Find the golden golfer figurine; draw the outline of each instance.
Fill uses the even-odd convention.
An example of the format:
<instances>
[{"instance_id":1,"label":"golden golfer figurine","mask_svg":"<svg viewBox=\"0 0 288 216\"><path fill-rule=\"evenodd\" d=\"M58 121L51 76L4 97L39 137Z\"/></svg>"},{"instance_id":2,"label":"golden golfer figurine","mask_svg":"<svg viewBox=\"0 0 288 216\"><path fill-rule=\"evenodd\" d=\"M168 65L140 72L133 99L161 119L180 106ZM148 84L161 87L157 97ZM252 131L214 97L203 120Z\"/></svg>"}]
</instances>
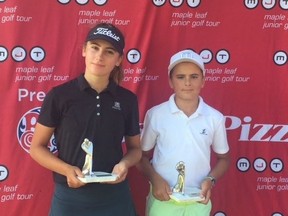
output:
<instances>
[{"instance_id":1,"label":"golden golfer figurine","mask_svg":"<svg viewBox=\"0 0 288 216\"><path fill-rule=\"evenodd\" d=\"M85 162L82 169L82 174L83 172L84 177L78 177L81 181L85 183L102 182L106 182L113 181L117 180L118 177L119 176L114 174L100 171L93 172L92 170L93 160L93 143L87 139L86 137L81 145L82 150L86 153Z\"/></svg>"},{"instance_id":2,"label":"golden golfer figurine","mask_svg":"<svg viewBox=\"0 0 288 216\"><path fill-rule=\"evenodd\" d=\"M185 165L183 161L181 161L176 164L176 169L178 172L178 176L176 185L174 186L172 191L177 193L181 193L184 194L185 192L184 193L185 185Z\"/></svg>"},{"instance_id":3,"label":"golden golfer figurine","mask_svg":"<svg viewBox=\"0 0 288 216\"><path fill-rule=\"evenodd\" d=\"M206 198L201 195L201 191L199 188L195 187L186 187L185 184L185 163L182 161L181 161L176 164L176 170L178 171L178 175L176 184L175 185L172 189L172 193L169 197L177 202L186 203L202 201Z\"/></svg>"}]
</instances>

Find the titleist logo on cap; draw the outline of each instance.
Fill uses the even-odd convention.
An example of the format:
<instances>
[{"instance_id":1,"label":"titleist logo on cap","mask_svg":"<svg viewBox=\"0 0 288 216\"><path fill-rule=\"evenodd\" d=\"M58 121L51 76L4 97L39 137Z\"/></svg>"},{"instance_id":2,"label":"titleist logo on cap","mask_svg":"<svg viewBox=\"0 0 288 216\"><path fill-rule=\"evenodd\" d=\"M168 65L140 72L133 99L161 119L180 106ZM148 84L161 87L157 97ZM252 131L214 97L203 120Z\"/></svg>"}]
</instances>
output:
<instances>
[{"instance_id":1,"label":"titleist logo on cap","mask_svg":"<svg viewBox=\"0 0 288 216\"><path fill-rule=\"evenodd\" d=\"M120 41L120 37L113 33L112 32L112 31L107 28L97 28L97 31L92 34L96 35L99 34L108 36L109 37L117 41Z\"/></svg>"}]
</instances>

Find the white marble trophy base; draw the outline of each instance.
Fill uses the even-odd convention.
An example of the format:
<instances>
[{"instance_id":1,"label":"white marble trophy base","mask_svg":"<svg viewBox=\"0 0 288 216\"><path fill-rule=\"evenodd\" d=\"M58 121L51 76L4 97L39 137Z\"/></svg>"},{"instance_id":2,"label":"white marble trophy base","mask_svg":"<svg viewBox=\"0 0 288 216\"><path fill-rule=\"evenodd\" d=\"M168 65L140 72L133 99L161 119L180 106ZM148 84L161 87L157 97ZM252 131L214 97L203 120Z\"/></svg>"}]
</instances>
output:
<instances>
[{"instance_id":1,"label":"white marble trophy base","mask_svg":"<svg viewBox=\"0 0 288 216\"><path fill-rule=\"evenodd\" d=\"M90 175L86 175L82 178L83 177L77 177L84 183L88 183L105 182L109 182L117 180L118 176L114 174L105 172L103 172L97 171L99 172L94 172L91 174Z\"/></svg>"},{"instance_id":2,"label":"white marble trophy base","mask_svg":"<svg viewBox=\"0 0 288 216\"><path fill-rule=\"evenodd\" d=\"M182 192L173 192L170 196L170 198L177 202L188 203L192 202L191 203L195 202L202 201L206 198L204 197L200 194L201 190L198 188L185 188L185 192L183 195Z\"/></svg>"}]
</instances>

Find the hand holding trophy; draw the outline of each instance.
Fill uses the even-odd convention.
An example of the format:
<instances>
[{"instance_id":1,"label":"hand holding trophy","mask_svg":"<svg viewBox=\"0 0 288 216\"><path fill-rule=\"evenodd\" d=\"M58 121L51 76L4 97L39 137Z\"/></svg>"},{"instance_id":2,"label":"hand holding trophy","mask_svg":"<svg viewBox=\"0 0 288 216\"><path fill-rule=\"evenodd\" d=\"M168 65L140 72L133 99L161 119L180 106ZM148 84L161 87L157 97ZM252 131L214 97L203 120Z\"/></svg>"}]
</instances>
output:
<instances>
[{"instance_id":1,"label":"hand holding trophy","mask_svg":"<svg viewBox=\"0 0 288 216\"><path fill-rule=\"evenodd\" d=\"M198 188L193 188L185 187L185 165L183 161L181 161L176 164L176 170L178 171L178 175L177 182L173 188L172 189L172 193L169 197L177 202L195 202L204 200L205 198L200 194L201 190Z\"/></svg>"},{"instance_id":2,"label":"hand holding trophy","mask_svg":"<svg viewBox=\"0 0 288 216\"><path fill-rule=\"evenodd\" d=\"M82 172L84 176L82 179L82 177L78 177L81 181L85 183L102 182L106 182L113 181L117 180L118 176L114 174L105 172L98 171L94 172L92 171L93 151L93 143L86 138L85 138L82 144L81 145L82 149L86 152L85 162L82 169Z\"/></svg>"}]
</instances>

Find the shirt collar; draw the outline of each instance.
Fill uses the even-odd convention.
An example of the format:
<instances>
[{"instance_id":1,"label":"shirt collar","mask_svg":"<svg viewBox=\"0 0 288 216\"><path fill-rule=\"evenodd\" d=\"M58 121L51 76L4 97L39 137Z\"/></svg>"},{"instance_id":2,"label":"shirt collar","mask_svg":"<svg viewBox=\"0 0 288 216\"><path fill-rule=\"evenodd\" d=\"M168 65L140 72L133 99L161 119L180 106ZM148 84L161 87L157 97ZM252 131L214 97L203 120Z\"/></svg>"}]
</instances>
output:
<instances>
[{"instance_id":1,"label":"shirt collar","mask_svg":"<svg viewBox=\"0 0 288 216\"><path fill-rule=\"evenodd\" d=\"M172 94L169 99L169 101L168 101L171 113L183 112L177 107L177 106L175 102L175 94ZM204 102L202 97L200 95L199 98L199 102L198 107L194 114L192 115L195 115L204 114L205 110Z\"/></svg>"},{"instance_id":2,"label":"shirt collar","mask_svg":"<svg viewBox=\"0 0 288 216\"><path fill-rule=\"evenodd\" d=\"M91 89L90 85L89 84L86 79L85 80L84 74L82 74L77 78L79 86L79 87L81 91L85 91L87 89ZM115 95L117 91L116 88L117 90L117 85L114 81L110 79L109 82L109 83L106 90L104 90L110 92L114 95Z\"/></svg>"}]
</instances>

